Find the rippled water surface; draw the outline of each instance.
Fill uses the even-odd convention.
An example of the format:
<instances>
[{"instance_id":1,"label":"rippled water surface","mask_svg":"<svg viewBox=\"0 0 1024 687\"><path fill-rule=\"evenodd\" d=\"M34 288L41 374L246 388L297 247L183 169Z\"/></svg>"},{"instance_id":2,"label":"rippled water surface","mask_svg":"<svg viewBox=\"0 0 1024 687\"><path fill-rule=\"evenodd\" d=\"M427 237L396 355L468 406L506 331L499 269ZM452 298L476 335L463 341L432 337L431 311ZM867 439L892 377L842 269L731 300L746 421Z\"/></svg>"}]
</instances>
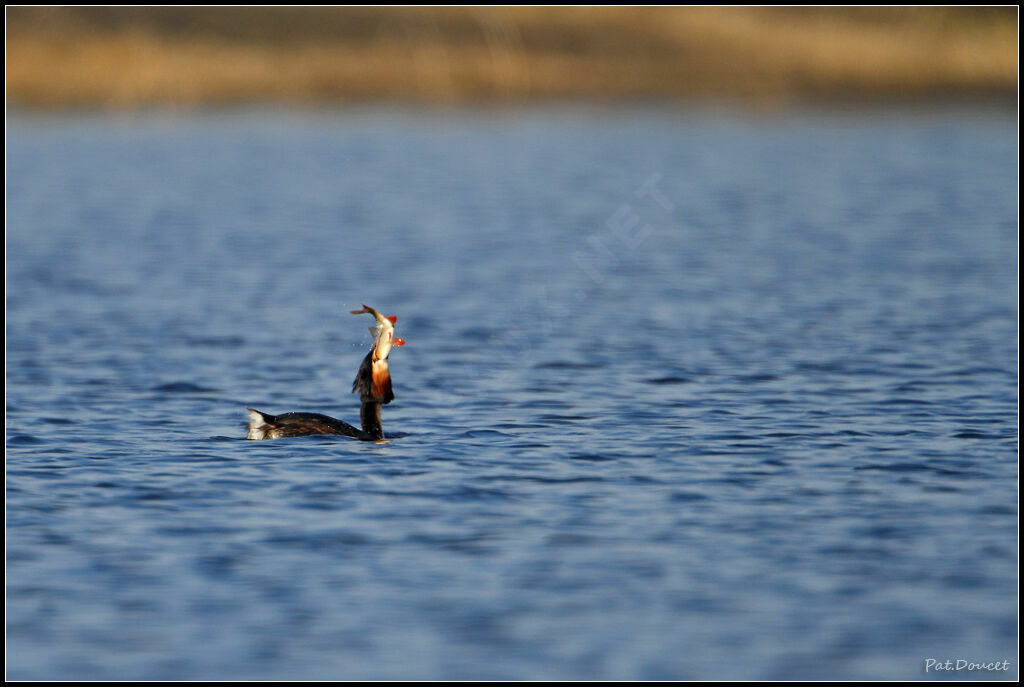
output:
<instances>
[{"instance_id":1,"label":"rippled water surface","mask_svg":"<svg viewBox=\"0 0 1024 687\"><path fill-rule=\"evenodd\" d=\"M931 678L924 660L1010 661L1007 673L963 672L946 678L1017 677L1017 140L1015 115L981 110L809 112L766 118L714 111L574 109L497 112L451 111L246 112L118 117L12 115L7 130L7 674L12 679L446 678L537 679ZM353 422L359 417L350 382L370 342L369 317L346 314L363 302L395 315L407 345L390 356L397 400L383 411L387 444L324 436L261 442L244 441L245 408L318 411Z\"/></svg>"}]
</instances>

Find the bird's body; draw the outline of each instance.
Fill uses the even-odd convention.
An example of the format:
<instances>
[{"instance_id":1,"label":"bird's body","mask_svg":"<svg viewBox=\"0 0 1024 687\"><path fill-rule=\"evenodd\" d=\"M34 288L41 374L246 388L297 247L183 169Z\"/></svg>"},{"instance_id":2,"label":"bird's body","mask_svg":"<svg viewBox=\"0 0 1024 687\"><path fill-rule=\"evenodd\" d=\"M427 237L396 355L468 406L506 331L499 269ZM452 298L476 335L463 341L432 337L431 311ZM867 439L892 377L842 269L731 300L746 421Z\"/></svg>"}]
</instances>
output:
<instances>
[{"instance_id":1,"label":"bird's body","mask_svg":"<svg viewBox=\"0 0 1024 687\"><path fill-rule=\"evenodd\" d=\"M274 416L249 407L250 422L248 428L248 439L255 440L271 439L319 434L338 435L361 438L363 433L360 429L341 421L322 414L301 412L291 412Z\"/></svg>"}]
</instances>

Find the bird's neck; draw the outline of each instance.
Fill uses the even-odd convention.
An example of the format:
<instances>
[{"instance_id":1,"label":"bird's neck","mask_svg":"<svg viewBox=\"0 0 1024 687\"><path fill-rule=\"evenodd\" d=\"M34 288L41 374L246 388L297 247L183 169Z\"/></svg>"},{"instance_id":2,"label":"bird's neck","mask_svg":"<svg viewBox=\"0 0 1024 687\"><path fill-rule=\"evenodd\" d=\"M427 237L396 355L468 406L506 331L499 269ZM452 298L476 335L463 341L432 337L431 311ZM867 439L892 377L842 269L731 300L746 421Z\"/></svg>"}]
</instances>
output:
<instances>
[{"instance_id":1,"label":"bird's neck","mask_svg":"<svg viewBox=\"0 0 1024 687\"><path fill-rule=\"evenodd\" d=\"M363 400L361 404L360 419L363 432L368 435L376 439L383 439L383 433L381 419L381 403L371 400Z\"/></svg>"}]
</instances>

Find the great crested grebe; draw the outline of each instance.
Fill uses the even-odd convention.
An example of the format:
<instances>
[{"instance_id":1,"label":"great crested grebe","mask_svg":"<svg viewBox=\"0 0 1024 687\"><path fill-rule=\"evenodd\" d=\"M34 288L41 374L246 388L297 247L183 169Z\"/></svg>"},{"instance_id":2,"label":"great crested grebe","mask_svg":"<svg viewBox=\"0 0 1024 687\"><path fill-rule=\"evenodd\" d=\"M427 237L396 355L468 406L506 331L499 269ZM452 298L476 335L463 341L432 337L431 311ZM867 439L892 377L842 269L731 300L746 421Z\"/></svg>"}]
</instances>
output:
<instances>
[{"instance_id":1,"label":"great crested grebe","mask_svg":"<svg viewBox=\"0 0 1024 687\"><path fill-rule=\"evenodd\" d=\"M373 346L364 358L353 383L352 392L360 394L361 404L360 417L361 429L331 417L317 413L291 412L278 415L270 415L249 407L248 440L259 440L320 434L348 436L368 441L380 440L384 437L381 422L381 405L389 403L394 399L387 359L393 346L402 346L406 342L394 335L395 316L385 317L372 308L363 304L363 309L351 311L352 315L367 313L374 315L377 324L369 329L374 338Z\"/></svg>"}]
</instances>

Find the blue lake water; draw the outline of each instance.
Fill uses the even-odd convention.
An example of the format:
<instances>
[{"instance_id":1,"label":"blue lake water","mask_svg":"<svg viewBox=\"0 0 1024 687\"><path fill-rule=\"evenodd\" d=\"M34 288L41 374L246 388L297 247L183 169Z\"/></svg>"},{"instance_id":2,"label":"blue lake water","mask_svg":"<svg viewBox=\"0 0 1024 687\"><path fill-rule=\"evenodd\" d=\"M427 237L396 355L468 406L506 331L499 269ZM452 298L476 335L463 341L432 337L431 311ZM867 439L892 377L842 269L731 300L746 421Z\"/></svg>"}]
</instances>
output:
<instances>
[{"instance_id":1,"label":"blue lake water","mask_svg":"<svg viewBox=\"0 0 1024 687\"><path fill-rule=\"evenodd\" d=\"M14 113L8 118L6 391L7 677L11 679L844 679L1017 678L1018 239L1016 113L981 109L798 111L775 117L701 109L571 107L507 111L374 109L60 116ZM364 302L396 316L405 345L390 356L396 399L383 413L387 444L332 437L246 442L246 405L272 413L306 409L357 422L351 380L370 343L370 318L346 314ZM925 673L925 660L1010 661L1006 672Z\"/></svg>"}]
</instances>

